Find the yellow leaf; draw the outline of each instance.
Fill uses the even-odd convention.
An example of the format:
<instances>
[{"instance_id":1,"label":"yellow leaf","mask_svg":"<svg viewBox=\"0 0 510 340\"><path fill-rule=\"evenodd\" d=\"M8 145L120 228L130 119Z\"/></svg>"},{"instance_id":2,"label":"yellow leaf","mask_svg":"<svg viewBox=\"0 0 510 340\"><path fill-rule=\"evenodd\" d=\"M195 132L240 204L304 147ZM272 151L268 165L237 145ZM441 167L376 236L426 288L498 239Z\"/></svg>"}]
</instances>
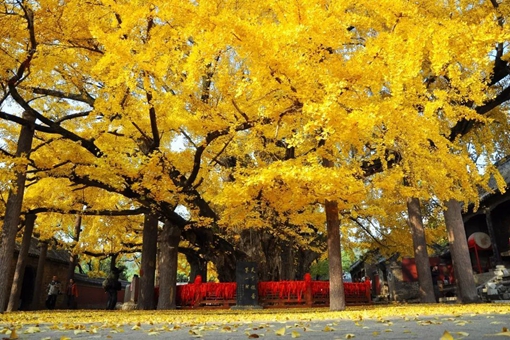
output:
<instances>
[{"instance_id":1,"label":"yellow leaf","mask_svg":"<svg viewBox=\"0 0 510 340\"><path fill-rule=\"evenodd\" d=\"M291 334L292 338L297 338L301 336L299 332L295 331L291 331L293 332Z\"/></svg>"},{"instance_id":2,"label":"yellow leaf","mask_svg":"<svg viewBox=\"0 0 510 340\"><path fill-rule=\"evenodd\" d=\"M456 332L457 335L465 337L469 336L469 333L465 332Z\"/></svg>"},{"instance_id":3,"label":"yellow leaf","mask_svg":"<svg viewBox=\"0 0 510 340\"><path fill-rule=\"evenodd\" d=\"M493 335L497 336L506 336L510 337L510 332L507 327L503 327L501 332Z\"/></svg>"},{"instance_id":4,"label":"yellow leaf","mask_svg":"<svg viewBox=\"0 0 510 340\"><path fill-rule=\"evenodd\" d=\"M454 340L453 336L447 331L445 329L445 331L441 337L440 340Z\"/></svg>"},{"instance_id":5,"label":"yellow leaf","mask_svg":"<svg viewBox=\"0 0 510 340\"><path fill-rule=\"evenodd\" d=\"M372 333L373 336L378 336L380 333L376 331L375 331L373 332Z\"/></svg>"},{"instance_id":6,"label":"yellow leaf","mask_svg":"<svg viewBox=\"0 0 510 340\"><path fill-rule=\"evenodd\" d=\"M147 334L151 336L158 335L159 335L159 332L153 331L154 332L150 332Z\"/></svg>"},{"instance_id":7,"label":"yellow leaf","mask_svg":"<svg viewBox=\"0 0 510 340\"><path fill-rule=\"evenodd\" d=\"M136 325L132 327L132 330L139 330L142 328L138 325Z\"/></svg>"},{"instance_id":8,"label":"yellow leaf","mask_svg":"<svg viewBox=\"0 0 510 340\"><path fill-rule=\"evenodd\" d=\"M19 339L18 335L17 334L15 329L13 328L11 332L9 340L10 339Z\"/></svg>"},{"instance_id":9,"label":"yellow leaf","mask_svg":"<svg viewBox=\"0 0 510 340\"><path fill-rule=\"evenodd\" d=\"M35 333L40 332L40 328L38 327L29 327L28 329L23 332L26 334L31 334Z\"/></svg>"},{"instance_id":10,"label":"yellow leaf","mask_svg":"<svg viewBox=\"0 0 510 340\"><path fill-rule=\"evenodd\" d=\"M65 336L61 336L60 339L61 340L71 340L71 338Z\"/></svg>"},{"instance_id":11,"label":"yellow leaf","mask_svg":"<svg viewBox=\"0 0 510 340\"><path fill-rule=\"evenodd\" d=\"M346 334L345 337L346 339L350 339L355 338L355 334L349 333L350 334Z\"/></svg>"},{"instance_id":12,"label":"yellow leaf","mask_svg":"<svg viewBox=\"0 0 510 340\"><path fill-rule=\"evenodd\" d=\"M335 330L334 328L328 326L324 326L326 327L322 330L325 332L331 332Z\"/></svg>"},{"instance_id":13,"label":"yellow leaf","mask_svg":"<svg viewBox=\"0 0 510 340\"><path fill-rule=\"evenodd\" d=\"M259 338L259 335L255 334L251 334L247 337L250 338Z\"/></svg>"},{"instance_id":14,"label":"yellow leaf","mask_svg":"<svg viewBox=\"0 0 510 340\"><path fill-rule=\"evenodd\" d=\"M284 327L280 329L275 332L276 335L281 336L285 335L286 328Z\"/></svg>"}]
</instances>

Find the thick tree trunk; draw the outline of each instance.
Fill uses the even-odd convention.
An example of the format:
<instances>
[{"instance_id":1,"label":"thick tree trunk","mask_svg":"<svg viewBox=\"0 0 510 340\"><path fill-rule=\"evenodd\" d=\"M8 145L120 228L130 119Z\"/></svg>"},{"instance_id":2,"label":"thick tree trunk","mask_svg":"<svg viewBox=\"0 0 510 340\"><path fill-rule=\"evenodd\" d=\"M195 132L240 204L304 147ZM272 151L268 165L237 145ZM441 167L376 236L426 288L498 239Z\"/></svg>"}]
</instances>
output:
<instances>
[{"instance_id":1,"label":"thick tree trunk","mask_svg":"<svg viewBox=\"0 0 510 340\"><path fill-rule=\"evenodd\" d=\"M13 282L11 289L7 311L14 311L18 309L22 286L24 278L25 269L31 241L33 231L36 218L36 214L27 214L25 221L25 228L24 226L22 241L17 261L14 275Z\"/></svg>"},{"instance_id":2,"label":"thick tree trunk","mask_svg":"<svg viewBox=\"0 0 510 340\"><path fill-rule=\"evenodd\" d=\"M346 305L343 281L343 276L341 255L340 232L338 205L336 201L330 201L326 200L325 204L327 224L327 230L329 269L330 295L330 310L335 311L345 310Z\"/></svg>"},{"instance_id":3,"label":"thick tree trunk","mask_svg":"<svg viewBox=\"0 0 510 340\"><path fill-rule=\"evenodd\" d=\"M159 263L159 296L157 309L160 310L176 309L176 290L177 274L178 252L178 247L180 240L181 231L179 227L166 222L159 239L159 248L160 252Z\"/></svg>"},{"instance_id":4,"label":"thick tree trunk","mask_svg":"<svg viewBox=\"0 0 510 340\"><path fill-rule=\"evenodd\" d=\"M18 167L18 171L16 175L15 187L9 190L1 234L0 255L0 313L5 310L8 300L8 285L10 281L14 255L15 241L17 230L19 224L20 216L24 193L26 176L26 166L22 167ZM28 158L30 154L34 132L33 126L22 126L17 147L16 156ZM35 122L35 117L25 112L22 117L31 122Z\"/></svg>"},{"instance_id":5,"label":"thick tree trunk","mask_svg":"<svg viewBox=\"0 0 510 340\"><path fill-rule=\"evenodd\" d=\"M75 269L78 263L78 255L71 252L70 255L70 261L68 269L66 284L66 287L69 283L70 279L74 279L74 277ZM81 228L82 216L77 214L74 227L74 234L73 238L74 242L73 247L76 245L79 240L81 232Z\"/></svg>"},{"instance_id":6,"label":"thick tree trunk","mask_svg":"<svg viewBox=\"0 0 510 340\"><path fill-rule=\"evenodd\" d=\"M457 299L462 303L470 303L479 302L479 298L477 294L472 268L468 245L461 213L461 203L455 200L449 200L446 204L447 210L443 211L446 224L450 246L450 250L452 257L455 279L457 290Z\"/></svg>"},{"instance_id":7,"label":"thick tree trunk","mask_svg":"<svg viewBox=\"0 0 510 340\"><path fill-rule=\"evenodd\" d=\"M148 214L146 214L144 218L142 253L141 269L140 276L140 291L138 305L138 309L145 310L149 310L154 309L154 287L156 263L157 244L158 226L158 220L156 216Z\"/></svg>"},{"instance_id":8,"label":"thick tree trunk","mask_svg":"<svg viewBox=\"0 0 510 340\"><path fill-rule=\"evenodd\" d=\"M293 247L292 246L292 242L281 242L280 253L281 262L280 269L280 276L279 274L281 280L302 280L304 277L296 277L296 270L295 261L296 255Z\"/></svg>"},{"instance_id":9,"label":"thick tree trunk","mask_svg":"<svg viewBox=\"0 0 510 340\"><path fill-rule=\"evenodd\" d=\"M35 310L39 308L39 305L41 294L43 291L43 287L44 269L46 261L48 247L48 243L42 241L39 246L40 250L39 254L38 263L35 281L34 289L34 293L31 310Z\"/></svg>"},{"instance_id":10,"label":"thick tree trunk","mask_svg":"<svg viewBox=\"0 0 510 340\"><path fill-rule=\"evenodd\" d=\"M420 300L423 303L436 303L436 298L434 292L430 267L430 263L428 254L425 234L420 207L420 200L417 198L407 198L408 218L408 223L412 234L413 246L418 276Z\"/></svg>"},{"instance_id":11,"label":"thick tree trunk","mask_svg":"<svg viewBox=\"0 0 510 340\"><path fill-rule=\"evenodd\" d=\"M320 258L321 254L311 250L301 249L296 250L298 251L294 251L295 257L297 259L297 263L296 267L295 276L298 280L302 280L305 274L310 273L311 266L314 261Z\"/></svg>"},{"instance_id":12,"label":"thick tree trunk","mask_svg":"<svg viewBox=\"0 0 510 340\"><path fill-rule=\"evenodd\" d=\"M228 242L223 239L218 235L214 234L212 230L208 228L194 228L186 230L182 230L182 237L198 248L205 259L212 262L216 266L219 282L235 282L235 273L237 260L241 260L246 258L246 255L236 249Z\"/></svg>"},{"instance_id":13,"label":"thick tree trunk","mask_svg":"<svg viewBox=\"0 0 510 340\"><path fill-rule=\"evenodd\" d=\"M194 282L198 274L202 277L203 282L207 282L207 261L197 254L186 254L186 258L188 262L190 265L190 274L189 278L190 282Z\"/></svg>"}]
</instances>

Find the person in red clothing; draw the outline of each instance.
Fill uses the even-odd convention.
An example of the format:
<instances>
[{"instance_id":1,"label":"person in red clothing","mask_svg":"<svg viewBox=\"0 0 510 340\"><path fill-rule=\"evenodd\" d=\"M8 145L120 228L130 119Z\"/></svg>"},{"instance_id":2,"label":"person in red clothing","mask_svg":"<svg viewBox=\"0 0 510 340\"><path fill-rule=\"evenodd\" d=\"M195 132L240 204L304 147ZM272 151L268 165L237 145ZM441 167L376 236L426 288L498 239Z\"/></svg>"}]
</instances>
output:
<instances>
[{"instance_id":1,"label":"person in red clothing","mask_svg":"<svg viewBox=\"0 0 510 340\"><path fill-rule=\"evenodd\" d=\"M73 279L70 279L67 288L67 305L68 309L75 309L77 304L76 300L78 296L78 291L77 286Z\"/></svg>"}]
</instances>

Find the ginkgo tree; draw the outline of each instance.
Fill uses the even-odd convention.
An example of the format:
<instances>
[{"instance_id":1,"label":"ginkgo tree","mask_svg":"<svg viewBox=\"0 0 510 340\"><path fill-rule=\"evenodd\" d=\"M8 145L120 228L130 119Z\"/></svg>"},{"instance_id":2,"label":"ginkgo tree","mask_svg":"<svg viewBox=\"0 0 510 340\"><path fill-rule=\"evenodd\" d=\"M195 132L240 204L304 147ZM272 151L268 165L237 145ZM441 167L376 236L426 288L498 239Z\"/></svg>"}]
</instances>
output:
<instances>
[{"instance_id":1,"label":"ginkgo tree","mask_svg":"<svg viewBox=\"0 0 510 340\"><path fill-rule=\"evenodd\" d=\"M476 201L476 185L483 184L462 138L475 127L492 125L495 118L486 115L499 109L504 119L506 112L502 106L510 97L505 81L509 73L505 44L509 37L504 23L509 4L486 1L382 1L254 1L158 1L134 5L129 1L21 1L6 1L0 15L0 30L4 43L0 54L3 103L7 98L36 119L34 124L17 115L1 111L1 119L35 129L36 141L30 159L39 176L67 179L74 184L97 188L132 201L134 206L142 206L163 222L165 254L175 254L176 242L191 229L203 236L192 238L212 258L222 242L214 228L198 228L211 225L221 226L221 219L240 226L246 215L238 198L256 202L259 194L275 211L288 213L293 225L304 226L326 208L330 246L330 263L340 263L339 212L351 213L368 198L367 176L381 175L380 185L393 182L403 197L425 199L433 196L450 203ZM333 275L332 309L342 309L345 305L341 292L341 275ZM223 154L251 158L247 166L222 167L217 161ZM294 155L278 160L267 158L279 144ZM263 218L259 207L249 206L253 218ZM175 209L185 205L190 217L185 219ZM0 273L9 273L9 261L0 262ZM171 297L165 298L160 308L172 306ZM0 296L7 280L0 274ZM175 147L176 140L184 140L184 150ZM235 260L233 248L223 252ZM382 197L380 205L393 198ZM203 243L206 234L213 242ZM488 175L497 173L488 166ZM466 256L454 251L454 257Z\"/></svg>"}]
</instances>

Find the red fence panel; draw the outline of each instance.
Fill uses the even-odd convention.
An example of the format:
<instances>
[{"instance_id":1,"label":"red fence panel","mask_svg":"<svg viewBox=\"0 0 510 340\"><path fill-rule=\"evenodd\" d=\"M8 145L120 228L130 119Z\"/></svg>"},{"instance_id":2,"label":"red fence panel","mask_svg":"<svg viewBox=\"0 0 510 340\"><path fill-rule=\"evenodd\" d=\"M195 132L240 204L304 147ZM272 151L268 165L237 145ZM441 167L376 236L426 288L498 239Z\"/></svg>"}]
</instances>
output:
<instances>
[{"instance_id":1,"label":"red fence panel","mask_svg":"<svg viewBox=\"0 0 510 340\"><path fill-rule=\"evenodd\" d=\"M304 281L279 281L259 282L258 286L259 304L265 308L298 307L329 306L329 281L312 281L311 276L307 274ZM202 283L198 276L194 283L177 286L177 305L183 308L228 308L236 304L236 293L237 285L235 282L223 283ZM367 304L371 303L371 298L370 281L362 283L344 283L345 300L347 305Z\"/></svg>"}]
</instances>

